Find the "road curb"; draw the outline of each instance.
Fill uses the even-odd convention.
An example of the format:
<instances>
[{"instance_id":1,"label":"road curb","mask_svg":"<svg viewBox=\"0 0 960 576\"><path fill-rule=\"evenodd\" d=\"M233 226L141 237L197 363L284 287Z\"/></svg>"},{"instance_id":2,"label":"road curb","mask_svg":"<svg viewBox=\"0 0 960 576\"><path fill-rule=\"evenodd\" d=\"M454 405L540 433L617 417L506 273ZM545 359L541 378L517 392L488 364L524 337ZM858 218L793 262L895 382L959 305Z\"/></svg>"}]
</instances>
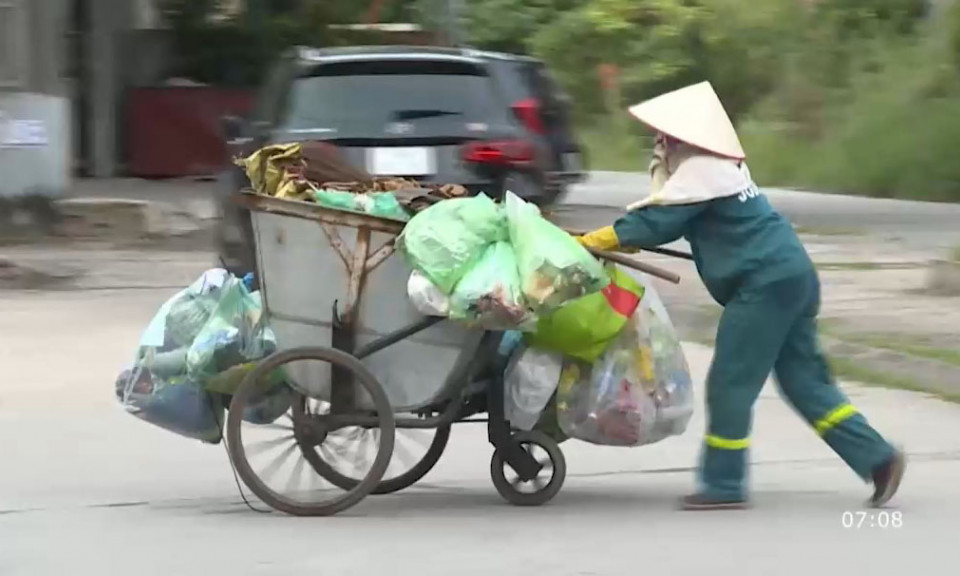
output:
<instances>
[{"instance_id":1,"label":"road curb","mask_svg":"<svg viewBox=\"0 0 960 576\"><path fill-rule=\"evenodd\" d=\"M66 284L82 275L79 271L70 269L45 269L41 267L28 265L9 259L0 258L0 290L29 290L49 288L50 286Z\"/></svg>"},{"instance_id":2,"label":"road curb","mask_svg":"<svg viewBox=\"0 0 960 576\"><path fill-rule=\"evenodd\" d=\"M195 215L184 208L152 201L106 197L101 197L63 199L52 203L52 211L55 215L53 226L46 226L41 230L31 221L25 221L22 225L13 227L4 234L4 240L11 242L30 242L52 236L80 240L111 241L159 240L189 236L209 229L215 224L216 220L194 208Z\"/></svg>"},{"instance_id":3,"label":"road curb","mask_svg":"<svg viewBox=\"0 0 960 576\"><path fill-rule=\"evenodd\" d=\"M109 236L154 236L162 234L164 229L162 213L154 203L138 200L107 198L83 198L58 201L56 206L62 217L63 223L63 231L66 235L74 237Z\"/></svg>"}]
</instances>

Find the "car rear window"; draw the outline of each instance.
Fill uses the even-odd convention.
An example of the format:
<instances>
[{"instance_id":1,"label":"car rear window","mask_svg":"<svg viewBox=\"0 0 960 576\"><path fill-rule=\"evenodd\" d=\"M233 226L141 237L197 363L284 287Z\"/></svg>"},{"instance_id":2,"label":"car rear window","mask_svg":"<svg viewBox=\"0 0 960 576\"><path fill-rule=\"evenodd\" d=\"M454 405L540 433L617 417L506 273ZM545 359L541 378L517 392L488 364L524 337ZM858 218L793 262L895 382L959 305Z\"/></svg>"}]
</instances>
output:
<instances>
[{"instance_id":1,"label":"car rear window","mask_svg":"<svg viewBox=\"0 0 960 576\"><path fill-rule=\"evenodd\" d=\"M314 67L296 79L292 85L282 128L289 131L318 130L336 131L339 137L363 137L382 134L385 125L399 121L410 122L427 128L432 133L446 129L452 132L462 132L465 125L472 122L494 122L503 120L504 112L498 110L491 83L484 68L470 63L443 61L366 61L358 62L325 64Z\"/></svg>"}]
</instances>

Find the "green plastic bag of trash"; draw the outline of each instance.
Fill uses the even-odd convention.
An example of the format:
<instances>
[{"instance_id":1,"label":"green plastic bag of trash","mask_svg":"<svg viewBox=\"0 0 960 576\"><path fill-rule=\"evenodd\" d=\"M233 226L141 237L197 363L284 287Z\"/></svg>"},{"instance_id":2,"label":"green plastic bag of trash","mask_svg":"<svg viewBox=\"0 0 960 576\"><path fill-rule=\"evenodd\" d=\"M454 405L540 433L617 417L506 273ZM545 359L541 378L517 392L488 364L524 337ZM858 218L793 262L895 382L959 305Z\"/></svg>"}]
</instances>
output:
<instances>
[{"instance_id":1,"label":"green plastic bag of trash","mask_svg":"<svg viewBox=\"0 0 960 576\"><path fill-rule=\"evenodd\" d=\"M356 199L356 195L350 192L339 191L335 190L317 190L314 194L316 202L322 206L341 210L354 211L358 210Z\"/></svg>"},{"instance_id":2,"label":"green plastic bag of trash","mask_svg":"<svg viewBox=\"0 0 960 576\"><path fill-rule=\"evenodd\" d=\"M419 271L445 294L450 295L456 285L483 255L486 247L491 243L509 240L505 217L499 206L486 196L481 194L475 197L444 200L415 215L407 224L397 240L396 245L411 267Z\"/></svg>"},{"instance_id":3,"label":"green plastic bag of trash","mask_svg":"<svg viewBox=\"0 0 960 576\"><path fill-rule=\"evenodd\" d=\"M451 306L450 317L474 325L480 326L488 330L501 330L534 329L535 319L526 307L520 287L520 280L514 250L508 242L500 241L488 246L479 260L471 267L457 284L450 298Z\"/></svg>"},{"instance_id":4,"label":"green plastic bag of trash","mask_svg":"<svg viewBox=\"0 0 960 576\"><path fill-rule=\"evenodd\" d=\"M189 346L197 334L208 320L216 306L216 300L205 295L186 292L171 304L165 323L167 341L178 346Z\"/></svg>"},{"instance_id":5,"label":"green plastic bag of trash","mask_svg":"<svg viewBox=\"0 0 960 576\"><path fill-rule=\"evenodd\" d=\"M382 193L373 193L366 195L362 195L361 205L363 210L368 213L376 216L405 222L410 220L410 216L391 192L384 192Z\"/></svg>"},{"instance_id":6,"label":"green plastic bag of trash","mask_svg":"<svg viewBox=\"0 0 960 576\"><path fill-rule=\"evenodd\" d=\"M317 204L334 209L364 213L379 217L407 222L410 216L392 193L388 192L365 194L356 194L348 192L333 190L319 190L314 193Z\"/></svg>"},{"instance_id":7,"label":"green plastic bag of trash","mask_svg":"<svg viewBox=\"0 0 960 576\"><path fill-rule=\"evenodd\" d=\"M537 207L508 192L505 203L510 240L516 252L523 294L534 311L539 314L549 313L567 302L599 291L609 284L609 279L602 264L569 234L545 219Z\"/></svg>"},{"instance_id":8,"label":"green plastic bag of trash","mask_svg":"<svg viewBox=\"0 0 960 576\"><path fill-rule=\"evenodd\" d=\"M618 267L611 265L606 270L612 282L602 290L569 302L551 313L539 317L535 331L526 335L527 344L535 347L561 352L572 358L590 363L599 359L609 345L625 327L639 305L644 294L644 288L630 275Z\"/></svg>"},{"instance_id":9,"label":"green plastic bag of trash","mask_svg":"<svg viewBox=\"0 0 960 576\"><path fill-rule=\"evenodd\" d=\"M225 285L218 296L217 306L206 323L197 335L187 352L186 363L187 374L192 378L204 383L238 365L263 358L276 350L276 342L272 331L263 324L262 305L259 292L250 293L239 279L231 278ZM216 387L225 391L223 382Z\"/></svg>"}]
</instances>

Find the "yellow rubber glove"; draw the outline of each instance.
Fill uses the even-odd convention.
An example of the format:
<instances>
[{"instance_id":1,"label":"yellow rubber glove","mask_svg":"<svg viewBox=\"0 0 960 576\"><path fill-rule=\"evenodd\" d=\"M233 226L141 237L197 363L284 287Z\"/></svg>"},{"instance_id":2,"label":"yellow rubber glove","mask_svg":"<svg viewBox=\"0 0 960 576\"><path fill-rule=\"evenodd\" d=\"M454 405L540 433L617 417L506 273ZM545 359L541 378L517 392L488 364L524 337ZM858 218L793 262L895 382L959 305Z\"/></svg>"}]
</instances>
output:
<instances>
[{"instance_id":1,"label":"yellow rubber glove","mask_svg":"<svg viewBox=\"0 0 960 576\"><path fill-rule=\"evenodd\" d=\"M620 249L619 240L613 226L606 226L576 238L584 247L605 251L614 251Z\"/></svg>"}]
</instances>

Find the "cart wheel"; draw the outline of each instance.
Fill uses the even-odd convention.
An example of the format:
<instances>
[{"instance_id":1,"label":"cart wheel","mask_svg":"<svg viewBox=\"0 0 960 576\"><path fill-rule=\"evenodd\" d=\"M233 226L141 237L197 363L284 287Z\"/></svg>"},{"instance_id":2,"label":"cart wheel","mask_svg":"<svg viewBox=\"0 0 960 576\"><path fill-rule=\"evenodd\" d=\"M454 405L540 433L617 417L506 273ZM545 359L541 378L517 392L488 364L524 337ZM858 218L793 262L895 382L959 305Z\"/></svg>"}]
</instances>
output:
<instances>
[{"instance_id":1,"label":"cart wheel","mask_svg":"<svg viewBox=\"0 0 960 576\"><path fill-rule=\"evenodd\" d=\"M442 455L450 437L451 426L447 425L434 429L397 429L394 445L393 457L383 478L371 493L375 495L388 494L402 490L416 483L432 470ZM350 490L360 482L357 478L358 474L345 473L339 464L345 464L356 469L362 474L362 467L357 466L357 460L369 451L365 445L377 441L380 435L380 429L344 428L336 434L337 452L341 455L353 454L353 458L340 457L338 463L331 458L324 458L315 450L304 446L304 456L318 474L333 485L345 490Z\"/></svg>"},{"instance_id":2,"label":"cart wheel","mask_svg":"<svg viewBox=\"0 0 960 576\"><path fill-rule=\"evenodd\" d=\"M516 433L513 438L542 465L539 477L525 483L511 470L509 480L507 470L509 466L502 458L498 451L494 453L491 460L491 475L493 483L500 495L511 504L519 506L540 506L554 498L560 490L564 482L566 474L566 464L564 456L556 442L547 435L538 431Z\"/></svg>"},{"instance_id":3,"label":"cart wheel","mask_svg":"<svg viewBox=\"0 0 960 576\"><path fill-rule=\"evenodd\" d=\"M336 514L357 504L377 487L390 462L393 453L395 434L395 420L388 398L374 376L353 356L334 349L317 347L293 349L275 353L259 363L243 381L232 400L227 421L227 442L232 461L240 477L253 493L274 509L296 516L327 516ZM265 425L253 425L243 420L246 409L264 397L269 375L279 369L290 370L287 365L299 361L319 362L337 366L352 373L355 382L367 392L372 400L379 434L372 465L356 484L347 489L325 487L316 484L317 476L310 467L305 467L304 446L324 450L325 436L338 431L327 427L326 415L315 412L309 413L302 408L314 399L297 394L291 410L281 421ZM253 460L268 450L272 451L285 446L282 451L270 459L267 470L256 472ZM271 482L284 467L291 471L284 490L278 490ZM263 440L265 434L278 431L284 435ZM305 488L302 484L305 468L311 482ZM287 465L292 455L295 461L291 467Z\"/></svg>"}]
</instances>

